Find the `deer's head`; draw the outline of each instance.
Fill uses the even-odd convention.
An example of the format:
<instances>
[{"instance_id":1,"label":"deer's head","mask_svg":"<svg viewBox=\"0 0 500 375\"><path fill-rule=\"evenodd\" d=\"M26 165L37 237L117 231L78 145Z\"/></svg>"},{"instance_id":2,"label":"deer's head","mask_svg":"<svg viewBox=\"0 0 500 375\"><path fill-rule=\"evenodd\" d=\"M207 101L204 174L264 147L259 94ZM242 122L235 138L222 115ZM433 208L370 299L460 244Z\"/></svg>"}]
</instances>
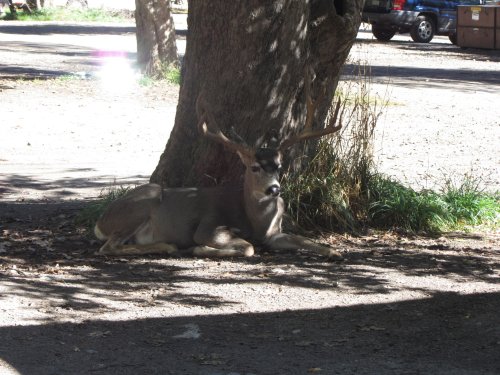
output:
<instances>
[{"instance_id":1,"label":"deer's head","mask_svg":"<svg viewBox=\"0 0 500 375\"><path fill-rule=\"evenodd\" d=\"M296 143L310 139L315 139L340 130L342 126L341 121L336 125L341 104L340 99L337 103L334 114L325 128L312 130L312 126L317 102L312 100L309 94L309 83L306 81L306 99L307 111L305 124L302 131L283 140L274 147L250 147L238 136L238 142L229 139L220 129L211 112L207 110L208 107L202 95L198 97L196 105L199 120L198 127L201 134L214 141L221 144L238 155L246 168L244 186L246 191L259 201L266 198L278 197L281 190L279 179L283 155L286 150ZM210 130L207 123L210 125Z\"/></svg>"}]
</instances>

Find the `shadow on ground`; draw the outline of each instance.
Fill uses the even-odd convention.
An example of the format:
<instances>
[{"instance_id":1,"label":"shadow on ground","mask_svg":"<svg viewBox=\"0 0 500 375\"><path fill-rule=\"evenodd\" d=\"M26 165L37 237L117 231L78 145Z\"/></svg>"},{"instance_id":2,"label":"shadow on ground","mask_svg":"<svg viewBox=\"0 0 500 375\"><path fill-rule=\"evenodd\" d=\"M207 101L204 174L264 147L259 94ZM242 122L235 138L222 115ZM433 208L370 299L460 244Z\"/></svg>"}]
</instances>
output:
<instances>
[{"instance_id":1,"label":"shadow on ground","mask_svg":"<svg viewBox=\"0 0 500 375\"><path fill-rule=\"evenodd\" d=\"M65 323L50 323L38 326L0 327L0 368L9 366L14 374L30 375L47 374L255 374L304 374L311 373L334 374L495 374L500 371L500 359L498 355L500 329L498 325L497 313L500 309L500 294L461 295L449 293L438 293L430 298L404 302L273 313L221 315L130 320L126 321L87 321L79 324Z\"/></svg>"},{"instance_id":2,"label":"shadow on ground","mask_svg":"<svg viewBox=\"0 0 500 375\"><path fill-rule=\"evenodd\" d=\"M33 176L17 174L0 175L0 198L7 199L11 193L16 192L31 191L44 192L48 199L77 198L82 190L98 190L103 191L107 188L119 186L133 186L146 182L149 176L141 175L137 175L120 178L113 176L99 175L91 174L87 177L81 177L73 178L66 176L59 179L41 179L37 176ZM80 174L85 173L92 172L92 168L80 168L76 169L68 169L60 172L62 175L76 173ZM29 193L25 195L29 198Z\"/></svg>"}]
</instances>

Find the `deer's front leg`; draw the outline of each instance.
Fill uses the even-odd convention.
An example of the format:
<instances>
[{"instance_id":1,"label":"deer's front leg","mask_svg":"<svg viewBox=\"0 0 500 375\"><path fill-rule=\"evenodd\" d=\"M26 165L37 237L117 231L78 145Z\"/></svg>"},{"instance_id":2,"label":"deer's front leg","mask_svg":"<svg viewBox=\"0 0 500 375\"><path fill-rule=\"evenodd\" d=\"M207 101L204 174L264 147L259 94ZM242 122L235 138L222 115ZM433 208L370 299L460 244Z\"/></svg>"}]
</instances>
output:
<instances>
[{"instance_id":1,"label":"deer's front leg","mask_svg":"<svg viewBox=\"0 0 500 375\"><path fill-rule=\"evenodd\" d=\"M200 246L193 247L190 251L196 256L217 257L233 257L252 256L254 253L254 248L250 243L240 238L230 229L224 226L214 227L209 224L200 225L195 234L194 239Z\"/></svg>"},{"instance_id":2,"label":"deer's front leg","mask_svg":"<svg viewBox=\"0 0 500 375\"><path fill-rule=\"evenodd\" d=\"M327 257L332 260L338 261L343 260L342 255L337 251L327 246L321 245L314 242L304 237L300 236L287 234L283 233L280 233L275 235L268 239L265 243L266 246L273 250L289 250L308 249Z\"/></svg>"}]
</instances>

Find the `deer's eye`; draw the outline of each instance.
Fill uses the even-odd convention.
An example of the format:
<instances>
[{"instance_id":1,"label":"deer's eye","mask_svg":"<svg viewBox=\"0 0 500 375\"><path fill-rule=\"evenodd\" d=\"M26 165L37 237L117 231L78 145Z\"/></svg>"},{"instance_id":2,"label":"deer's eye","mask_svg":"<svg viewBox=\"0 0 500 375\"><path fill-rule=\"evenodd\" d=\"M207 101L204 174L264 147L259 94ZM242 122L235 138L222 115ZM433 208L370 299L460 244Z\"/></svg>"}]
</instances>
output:
<instances>
[{"instance_id":1,"label":"deer's eye","mask_svg":"<svg viewBox=\"0 0 500 375\"><path fill-rule=\"evenodd\" d=\"M255 166L251 166L251 171L256 173L257 172L261 171L260 170L260 166L254 165Z\"/></svg>"}]
</instances>

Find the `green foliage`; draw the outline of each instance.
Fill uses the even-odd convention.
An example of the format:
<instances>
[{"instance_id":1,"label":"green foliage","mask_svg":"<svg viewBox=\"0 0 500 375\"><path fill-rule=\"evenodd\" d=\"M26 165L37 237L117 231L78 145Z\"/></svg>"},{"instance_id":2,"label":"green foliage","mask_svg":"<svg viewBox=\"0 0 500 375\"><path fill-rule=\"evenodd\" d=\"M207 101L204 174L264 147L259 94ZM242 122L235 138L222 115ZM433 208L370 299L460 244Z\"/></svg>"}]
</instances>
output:
<instances>
[{"instance_id":1,"label":"green foliage","mask_svg":"<svg viewBox=\"0 0 500 375\"><path fill-rule=\"evenodd\" d=\"M63 82L69 82L82 79L77 75L73 74L67 74L59 76L55 78L54 77L54 81Z\"/></svg>"},{"instance_id":2,"label":"green foliage","mask_svg":"<svg viewBox=\"0 0 500 375\"><path fill-rule=\"evenodd\" d=\"M499 195L487 193L481 190L476 180L466 174L458 185L454 185L448 180L441 192L425 190L418 192L395 181L382 176L376 176L370 180L370 192L369 223L375 227L390 228L398 227L410 231L440 232L452 229L465 230L468 226L487 225L497 226L500 215L500 204Z\"/></svg>"},{"instance_id":3,"label":"green foliage","mask_svg":"<svg viewBox=\"0 0 500 375\"><path fill-rule=\"evenodd\" d=\"M166 66L162 69L162 70L160 78L165 80L168 82L173 84L180 85L181 81L181 73L179 67L175 64L170 64Z\"/></svg>"},{"instance_id":4,"label":"green foliage","mask_svg":"<svg viewBox=\"0 0 500 375\"><path fill-rule=\"evenodd\" d=\"M154 85L158 81L165 81L172 84L176 85L180 85L181 81L181 73L179 67L175 64L169 64L162 67L157 75L153 76L148 75L144 75L140 78L139 83L140 85L145 87Z\"/></svg>"},{"instance_id":5,"label":"green foliage","mask_svg":"<svg viewBox=\"0 0 500 375\"><path fill-rule=\"evenodd\" d=\"M18 11L16 19L24 21L63 21L86 22L122 22L133 21L133 15L122 11L114 11L98 8L78 9L74 9L70 7L56 7L52 8L44 8L28 13L24 11Z\"/></svg>"},{"instance_id":6,"label":"green foliage","mask_svg":"<svg viewBox=\"0 0 500 375\"><path fill-rule=\"evenodd\" d=\"M17 18L17 14L12 14L10 10L7 5L3 8L3 12L0 17L0 20L16 20Z\"/></svg>"},{"instance_id":7,"label":"green foliage","mask_svg":"<svg viewBox=\"0 0 500 375\"><path fill-rule=\"evenodd\" d=\"M141 76L138 82L140 86L147 87L153 86L155 82L156 81L152 78L146 75L141 75Z\"/></svg>"},{"instance_id":8,"label":"green foliage","mask_svg":"<svg viewBox=\"0 0 500 375\"><path fill-rule=\"evenodd\" d=\"M474 226L483 224L487 225L498 226L500 215L500 196L499 191L493 194L485 192L480 188L480 184L478 180L466 174L461 181L455 182L450 179L446 181L442 194L444 201L447 203L452 220L449 225L455 228L470 225Z\"/></svg>"},{"instance_id":9,"label":"green foliage","mask_svg":"<svg viewBox=\"0 0 500 375\"><path fill-rule=\"evenodd\" d=\"M446 203L439 194L428 190L417 192L410 188L398 182L383 176L373 176L370 181L368 205L368 221L373 226L381 228L399 228L413 232L421 231L434 232L438 232L450 219Z\"/></svg>"},{"instance_id":10,"label":"green foliage","mask_svg":"<svg viewBox=\"0 0 500 375\"><path fill-rule=\"evenodd\" d=\"M98 199L88 204L79 214L76 218L76 224L79 225L84 226L88 231L92 232L95 225L98 219L110 204L115 200L121 197L127 193L131 188L127 187L120 186L118 187L112 187L102 191Z\"/></svg>"}]
</instances>

